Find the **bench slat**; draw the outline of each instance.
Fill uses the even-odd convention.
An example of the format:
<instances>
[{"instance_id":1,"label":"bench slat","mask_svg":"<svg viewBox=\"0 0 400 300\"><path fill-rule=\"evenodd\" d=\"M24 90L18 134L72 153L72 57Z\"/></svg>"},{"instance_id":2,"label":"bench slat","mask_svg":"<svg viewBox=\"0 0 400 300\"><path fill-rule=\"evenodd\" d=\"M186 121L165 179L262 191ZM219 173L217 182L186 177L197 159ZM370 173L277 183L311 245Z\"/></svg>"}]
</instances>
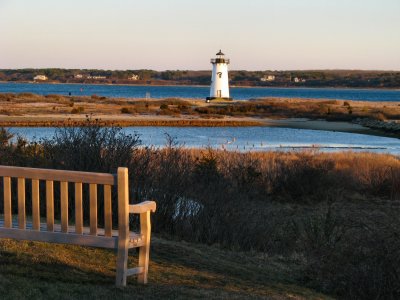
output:
<instances>
[{"instance_id":1,"label":"bench slat","mask_svg":"<svg viewBox=\"0 0 400 300\"><path fill-rule=\"evenodd\" d=\"M5 176L9 177L37 179L41 180L58 181L77 182L88 183L103 184L114 185L115 180L114 175L106 173L98 173L86 172L74 171L58 170L46 169L30 168L20 167L0 166L0 176Z\"/></svg>"},{"instance_id":2,"label":"bench slat","mask_svg":"<svg viewBox=\"0 0 400 300\"><path fill-rule=\"evenodd\" d=\"M127 270L127 276L129 276L141 274L144 272L144 267L138 267L134 268L131 268Z\"/></svg>"},{"instance_id":3,"label":"bench slat","mask_svg":"<svg viewBox=\"0 0 400 300\"><path fill-rule=\"evenodd\" d=\"M9 177L5 177L3 178L4 196L4 215L5 227L9 228L12 227L12 218L11 189L11 178Z\"/></svg>"},{"instance_id":4,"label":"bench slat","mask_svg":"<svg viewBox=\"0 0 400 300\"><path fill-rule=\"evenodd\" d=\"M89 185L90 195L90 234L93 235L97 235L97 185L95 184L91 184Z\"/></svg>"},{"instance_id":5,"label":"bench slat","mask_svg":"<svg viewBox=\"0 0 400 300\"><path fill-rule=\"evenodd\" d=\"M50 232L54 230L54 196L53 181L46 181L46 211L47 227L47 231Z\"/></svg>"},{"instance_id":6,"label":"bench slat","mask_svg":"<svg viewBox=\"0 0 400 300\"><path fill-rule=\"evenodd\" d=\"M104 237L100 236L84 235L69 233L68 234L60 232L49 232L41 231L25 230L13 228L0 228L0 238L10 238L20 240L27 240L45 242L59 243L66 244L72 244L88 246L107 248L116 248L117 238L115 237Z\"/></svg>"},{"instance_id":7,"label":"bench slat","mask_svg":"<svg viewBox=\"0 0 400 300\"><path fill-rule=\"evenodd\" d=\"M33 229L36 230L40 230L40 214L39 185L39 180L33 178L32 183L32 213Z\"/></svg>"},{"instance_id":8,"label":"bench slat","mask_svg":"<svg viewBox=\"0 0 400 300\"><path fill-rule=\"evenodd\" d=\"M61 231L65 233L68 232L68 182L62 182L60 183L61 195Z\"/></svg>"},{"instance_id":9,"label":"bench slat","mask_svg":"<svg viewBox=\"0 0 400 300\"><path fill-rule=\"evenodd\" d=\"M75 183L75 231L78 235L83 233L83 217L82 198L82 183Z\"/></svg>"},{"instance_id":10,"label":"bench slat","mask_svg":"<svg viewBox=\"0 0 400 300\"><path fill-rule=\"evenodd\" d=\"M109 185L104 185L104 220L105 232L105 236L111 236L112 234L112 212L111 193L111 186Z\"/></svg>"},{"instance_id":11,"label":"bench slat","mask_svg":"<svg viewBox=\"0 0 400 300\"><path fill-rule=\"evenodd\" d=\"M25 232L26 230L27 234L32 234L33 236L37 236L33 234L38 232L45 233L57 233L61 235L69 235L82 236L83 238L96 237L118 239L118 231L113 229L111 237L106 237L104 229L98 228L98 236L90 236L90 227L83 227L83 234L79 234L73 231L74 230L72 227L68 233L61 233L61 224L54 224L54 232L47 232L45 223L40 223L40 231L36 231L32 230L32 223L27 221ZM139 247L144 244L144 240L142 235L138 233L134 232L130 232L129 237L129 248ZM12 223L12 228L5 228L3 219L0 219L0 238L14 238L10 236L11 231L5 231L9 233L3 234L5 229L10 229L15 231L13 232L19 232L23 230L18 229L18 221ZM47 240L48 242L61 243L58 238L54 240ZM20 235L14 239L19 239L23 240L26 238L20 238ZM94 247L101 247L99 244ZM36 240L31 238L26 240ZM53 235L47 235L51 237ZM117 244L114 245L116 248Z\"/></svg>"},{"instance_id":12,"label":"bench slat","mask_svg":"<svg viewBox=\"0 0 400 300\"><path fill-rule=\"evenodd\" d=\"M19 229L25 229L26 227L26 217L25 198L25 178L18 178L18 219Z\"/></svg>"}]
</instances>

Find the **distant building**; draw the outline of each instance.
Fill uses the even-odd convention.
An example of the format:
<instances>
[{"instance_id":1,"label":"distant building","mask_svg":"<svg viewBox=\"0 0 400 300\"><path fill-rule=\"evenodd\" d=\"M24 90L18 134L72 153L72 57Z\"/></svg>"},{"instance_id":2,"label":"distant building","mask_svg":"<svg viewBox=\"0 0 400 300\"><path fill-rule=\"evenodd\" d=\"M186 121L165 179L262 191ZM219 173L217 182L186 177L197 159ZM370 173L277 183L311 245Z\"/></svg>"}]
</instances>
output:
<instances>
[{"instance_id":1,"label":"distant building","mask_svg":"<svg viewBox=\"0 0 400 300\"><path fill-rule=\"evenodd\" d=\"M207 103L211 100L217 99L232 100L231 96L230 98L229 87L228 66L230 62L229 58L225 58L225 54L221 50L216 54L216 58L211 58L212 70L211 83L210 92L210 96L206 98Z\"/></svg>"},{"instance_id":2,"label":"distant building","mask_svg":"<svg viewBox=\"0 0 400 300\"><path fill-rule=\"evenodd\" d=\"M33 80L38 81L44 81L48 80L48 77L44 75L36 75L33 79Z\"/></svg>"},{"instance_id":3,"label":"distant building","mask_svg":"<svg viewBox=\"0 0 400 300\"><path fill-rule=\"evenodd\" d=\"M96 75L94 76L89 75L85 78L90 79L105 79L108 77L104 76L98 76Z\"/></svg>"},{"instance_id":4,"label":"distant building","mask_svg":"<svg viewBox=\"0 0 400 300\"><path fill-rule=\"evenodd\" d=\"M306 82L306 80L301 78L295 77L294 80L295 83Z\"/></svg>"},{"instance_id":5,"label":"distant building","mask_svg":"<svg viewBox=\"0 0 400 300\"><path fill-rule=\"evenodd\" d=\"M264 82L269 81L273 81L275 80L275 76L273 75L264 75L260 80Z\"/></svg>"},{"instance_id":6,"label":"distant building","mask_svg":"<svg viewBox=\"0 0 400 300\"><path fill-rule=\"evenodd\" d=\"M134 81L139 80L139 75L133 74L131 75L133 76L128 77L128 80L130 80Z\"/></svg>"},{"instance_id":7,"label":"distant building","mask_svg":"<svg viewBox=\"0 0 400 300\"><path fill-rule=\"evenodd\" d=\"M81 74L78 74L74 75L74 78L78 79L82 79L83 77L83 75Z\"/></svg>"}]
</instances>

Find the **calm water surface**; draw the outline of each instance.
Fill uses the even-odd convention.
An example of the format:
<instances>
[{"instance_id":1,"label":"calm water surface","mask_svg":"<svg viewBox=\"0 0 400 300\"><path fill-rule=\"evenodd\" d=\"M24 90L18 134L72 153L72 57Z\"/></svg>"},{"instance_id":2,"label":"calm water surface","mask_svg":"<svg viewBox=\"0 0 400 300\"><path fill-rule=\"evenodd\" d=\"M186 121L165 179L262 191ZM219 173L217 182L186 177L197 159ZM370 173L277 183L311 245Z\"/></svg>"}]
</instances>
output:
<instances>
[{"instance_id":1,"label":"calm water surface","mask_svg":"<svg viewBox=\"0 0 400 300\"><path fill-rule=\"evenodd\" d=\"M279 150L284 151L298 149L318 148L322 151L337 151L341 150L366 151L384 153L400 154L400 139L347 133L312 130L270 127L225 127L221 128L209 127L129 127L122 129L127 133L139 133L143 146L164 147L166 140L166 134L174 137L179 144L188 148L199 148L210 147L238 151L260 151ZM39 140L42 138L51 138L54 134L56 128L19 128L13 127L10 131L25 137L30 140Z\"/></svg>"},{"instance_id":2,"label":"calm water surface","mask_svg":"<svg viewBox=\"0 0 400 300\"><path fill-rule=\"evenodd\" d=\"M15 93L27 92L45 95L49 94L76 95L94 95L111 97L144 98L147 96L153 98L164 98L168 97L191 98L205 99L209 94L209 87L189 86L148 86L102 85L68 84L49 84L27 83L0 83L0 93L10 92ZM230 91L233 98L238 100L267 97L302 98L325 99L335 99L361 101L400 101L400 90L372 89L347 89L325 88L261 88L251 87L247 88L241 87L231 87Z\"/></svg>"}]
</instances>

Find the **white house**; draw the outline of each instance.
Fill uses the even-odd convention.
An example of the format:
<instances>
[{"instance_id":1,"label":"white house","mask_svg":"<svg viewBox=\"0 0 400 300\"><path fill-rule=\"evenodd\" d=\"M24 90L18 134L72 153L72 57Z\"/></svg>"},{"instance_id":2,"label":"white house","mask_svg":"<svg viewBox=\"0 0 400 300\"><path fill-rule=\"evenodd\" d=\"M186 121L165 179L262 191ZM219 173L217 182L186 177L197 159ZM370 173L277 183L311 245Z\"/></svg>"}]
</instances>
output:
<instances>
[{"instance_id":1,"label":"white house","mask_svg":"<svg viewBox=\"0 0 400 300\"><path fill-rule=\"evenodd\" d=\"M48 80L48 77L44 75L36 75L33 79L33 80L38 81L44 81Z\"/></svg>"},{"instance_id":2,"label":"white house","mask_svg":"<svg viewBox=\"0 0 400 300\"><path fill-rule=\"evenodd\" d=\"M273 81L275 80L275 76L273 75L264 75L260 80L264 82L269 81Z\"/></svg>"},{"instance_id":3,"label":"white house","mask_svg":"<svg viewBox=\"0 0 400 300\"><path fill-rule=\"evenodd\" d=\"M130 80L134 81L139 80L139 75L133 74L129 77L128 76L128 80Z\"/></svg>"},{"instance_id":4,"label":"white house","mask_svg":"<svg viewBox=\"0 0 400 300\"><path fill-rule=\"evenodd\" d=\"M81 74L78 74L74 75L74 78L78 79L82 79L83 77L83 75Z\"/></svg>"},{"instance_id":5,"label":"white house","mask_svg":"<svg viewBox=\"0 0 400 300\"><path fill-rule=\"evenodd\" d=\"M300 79L302 78L295 77L294 80L295 83L306 82L306 80L304 79Z\"/></svg>"}]
</instances>

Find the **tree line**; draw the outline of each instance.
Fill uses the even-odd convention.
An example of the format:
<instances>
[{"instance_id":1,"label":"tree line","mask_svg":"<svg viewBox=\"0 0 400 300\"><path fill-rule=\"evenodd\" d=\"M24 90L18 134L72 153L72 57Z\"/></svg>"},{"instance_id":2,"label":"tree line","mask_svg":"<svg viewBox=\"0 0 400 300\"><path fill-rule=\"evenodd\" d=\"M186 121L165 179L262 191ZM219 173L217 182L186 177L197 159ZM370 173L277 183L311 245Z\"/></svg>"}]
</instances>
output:
<instances>
[{"instance_id":1,"label":"tree line","mask_svg":"<svg viewBox=\"0 0 400 300\"><path fill-rule=\"evenodd\" d=\"M201 70L197 71L189 70L172 70L158 71L145 69L135 70L112 70L47 68L45 69L0 69L0 81L23 82L29 82L34 81L34 77L38 75L45 75L47 78L46 82L69 83L89 83L128 84L187 85L209 85L211 80L211 70ZM230 84L237 86L256 86L289 87L297 86L304 87L343 87L366 88L400 88L400 71L372 71L350 70L310 70L276 71L267 70L262 71L233 70L229 72Z\"/></svg>"}]
</instances>

